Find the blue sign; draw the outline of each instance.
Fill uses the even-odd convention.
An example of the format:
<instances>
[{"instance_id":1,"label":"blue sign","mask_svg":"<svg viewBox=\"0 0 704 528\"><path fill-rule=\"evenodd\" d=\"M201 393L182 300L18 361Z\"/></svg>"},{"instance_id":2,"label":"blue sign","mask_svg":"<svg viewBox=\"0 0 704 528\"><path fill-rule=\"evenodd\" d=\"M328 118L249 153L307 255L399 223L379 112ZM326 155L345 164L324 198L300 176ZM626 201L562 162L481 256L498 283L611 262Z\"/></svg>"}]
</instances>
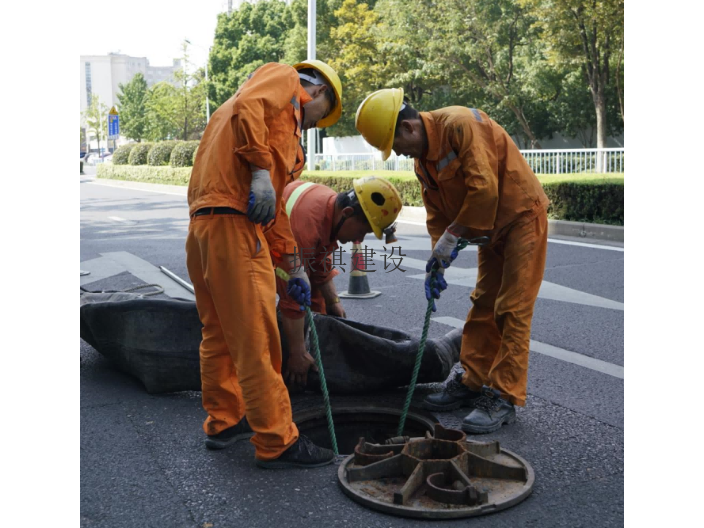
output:
<instances>
[{"instance_id":1,"label":"blue sign","mask_svg":"<svg viewBox=\"0 0 704 528\"><path fill-rule=\"evenodd\" d=\"M108 134L110 138L117 138L119 135L119 115L108 115Z\"/></svg>"}]
</instances>

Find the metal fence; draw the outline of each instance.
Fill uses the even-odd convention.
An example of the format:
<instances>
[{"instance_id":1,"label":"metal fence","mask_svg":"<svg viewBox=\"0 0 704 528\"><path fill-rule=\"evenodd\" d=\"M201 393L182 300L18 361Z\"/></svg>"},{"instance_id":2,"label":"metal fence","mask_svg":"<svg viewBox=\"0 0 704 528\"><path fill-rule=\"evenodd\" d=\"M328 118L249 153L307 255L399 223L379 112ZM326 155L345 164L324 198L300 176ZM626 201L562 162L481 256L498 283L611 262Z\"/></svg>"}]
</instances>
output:
<instances>
[{"instance_id":1,"label":"metal fence","mask_svg":"<svg viewBox=\"0 0 704 528\"><path fill-rule=\"evenodd\" d=\"M522 154L535 173L540 174L599 173L624 173L624 148L593 149L549 149L521 150ZM316 169L323 171L345 171L378 170L414 171L414 161L410 158L392 156L384 162L375 153L350 153L348 154L315 154Z\"/></svg>"},{"instance_id":2,"label":"metal fence","mask_svg":"<svg viewBox=\"0 0 704 528\"><path fill-rule=\"evenodd\" d=\"M372 170L409 171L414 171L414 159L394 156L383 162L376 154L368 153L351 153L347 154L315 154L316 170L327 171L349 171Z\"/></svg>"},{"instance_id":3,"label":"metal fence","mask_svg":"<svg viewBox=\"0 0 704 528\"><path fill-rule=\"evenodd\" d=\"M553 149L520 150L522 154L535 173L540 174L598 173L624 173L624 148L593 149L577 149L573 150Z\"/></svg>"}]
</instances>

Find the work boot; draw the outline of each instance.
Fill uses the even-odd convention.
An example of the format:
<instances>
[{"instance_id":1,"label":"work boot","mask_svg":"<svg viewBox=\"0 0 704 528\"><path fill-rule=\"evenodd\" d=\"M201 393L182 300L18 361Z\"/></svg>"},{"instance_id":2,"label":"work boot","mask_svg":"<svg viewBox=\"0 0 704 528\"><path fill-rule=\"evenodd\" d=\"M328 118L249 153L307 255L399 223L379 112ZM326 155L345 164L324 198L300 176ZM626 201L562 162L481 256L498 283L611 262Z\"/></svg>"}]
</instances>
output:
<instances>
[{"instance_id":1,"label":"work boot","mask_svg":"<svg viewBox=\"0 0 704 528\"><path fill-rule=\"evenodd\" d=\"M462 368L454 368L447 380L442 391L437 393L430 394L418 405L422 408L435 411L448 411L456 409L460 407L473 407L476 400L481 396L480 392L473 391L461 382L464 372Z\"/></svg>"},{"instance_id":2,"label":"work boot","mask_svg":"<svg viewBox=\"0 0 704 528\"><path fill-rule=\"evenodd\" d=\"M305 436L301 434L296 442L293 444L276 459L268 460L256 460L256 464L260 467L268 469L290 468L291 467L312 468L324 466L330 464L335 458L332 450L320 447L316 445L309 439Z\"/></svg>"},{"instance_id":3,"label":"work boot","mask_svg":"<svg viewBox=\"0 0 704 528\"><path fill-rule=\"evenodd\" d=\"M493 432L501 428L502 424L509 424L515 422L515 410L514 405L505 400L500 397L500 392L484 385L481 393L481 397L476 400L474 406L474 410L463 419L462 430L468 433L475 434L481 434Z\"/></svg>"},{"instance_id":4,"label":"work boot","mask_svg":"<svg viewBox=\"0 0 704 528\"><path fill-rule=\"evenodd\" d=\"M240 440L252 437L254 433L247 421L246 416L244 416L237 424L226 429L215 435L208 435L205 441L205 445L208 449L215 450L225 449L227 447Z\"/></svg>"}]
</instances>

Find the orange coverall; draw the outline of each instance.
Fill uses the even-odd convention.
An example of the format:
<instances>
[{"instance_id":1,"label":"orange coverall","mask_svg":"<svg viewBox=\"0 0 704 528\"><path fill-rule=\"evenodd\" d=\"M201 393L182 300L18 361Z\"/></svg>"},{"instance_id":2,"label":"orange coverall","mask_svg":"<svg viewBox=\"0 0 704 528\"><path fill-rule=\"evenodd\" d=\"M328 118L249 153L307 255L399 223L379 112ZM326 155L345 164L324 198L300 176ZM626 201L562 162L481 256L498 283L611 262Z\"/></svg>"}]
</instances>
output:
<instances>
[{"instance_id":1,"label":"orange coverall","mask_svg":"<svg viewBox=\"0 0 704 528\"><path fill-rule=\"evenodd\" d=\"M535 175L506 131L481 111L462 107L449 107L439 110L420 113L428 138L428 149L424 156L415 162L416 174L423 186L422 196L427 212L427 227L433 247L448 226L453 222L473 230L489 232L490 244L478 249L478 279L471 297L473 303L464 326L460 360L465 370L463 383L476 392L485 384L500 391L503 398L518 406L525 406L531 322L535 303L543 276L547 245L547 208L549 201Z\"/></svg>"},{"instance_id":2,"label":"orange coverall","mask_svg":"<svg viewBox=\"0 0 704 528\"><path fill-rule=\"evenodd\" d=\"M311 310L318 313L327 314L325 300L317 287L331 280L340 272L333 268L330 253L338 248L338 242L331 238L333 226L333 217L337 193L323 185L313 184L297 198L289 219L292 231L297 244L297 264L302 264L311 281ZM279 296L279 309L285 317L292 319L302 318L305 314L300 307L287 293L287 283L277 277L277 292ZM286 186L284 193L284 202L288 201L292 193L299 187L306 183L297 181Z\"/></svg>"},{"instance_id":3,"label":"orange coverall","mask_svg":"<svg viewBox=\"0 0 704 528\"><path fill-rule=\"evenodd\" d=\"M186 245L188 271L195 290L196 304L203 327L200 351L203 405L208 414L203 427L207 435L214 435L238 423L245 414L255 434L251 440L256 449L255 457L262 460L276 458L298 439L298 430L293 422L289 396L281 375L281 349L276 317L276 282L271 257L294 252L295 243L282 202L284 186L292 179L299 147L301 107L312 99L301 86L297 72L289 65L270 63L258 68L235 94L213 114L201 141L193 168L188 191L190 222ZM192 216L198 209L225 206L246 213L251 179L250 164L269 170L279 205L275 218L264 234L262 226L251 223L245 214Z\"/></svg>"}]
</instances>

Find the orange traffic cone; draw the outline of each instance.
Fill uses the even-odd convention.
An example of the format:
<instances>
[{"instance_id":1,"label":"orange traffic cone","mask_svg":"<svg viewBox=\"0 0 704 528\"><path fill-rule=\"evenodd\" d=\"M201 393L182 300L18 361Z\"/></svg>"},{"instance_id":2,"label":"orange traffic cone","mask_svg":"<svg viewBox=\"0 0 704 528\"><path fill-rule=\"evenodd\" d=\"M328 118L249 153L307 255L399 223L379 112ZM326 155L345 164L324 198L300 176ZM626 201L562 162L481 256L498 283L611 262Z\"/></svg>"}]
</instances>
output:
<instances>
[{"instance_id":1,"label":"orange traffic cone","mask_svg":"<svg viewBox=\"0 0 704 528\"><path fill-rule=\"evenodd\" d=\"M339 294L339 297L344 298L369 299L379 296L382 293L378 291L371 291L369 285L364 265L364 254L361 247L361 242L354 242L352 248L352 269L348 286L348 290Z\"/></svg>"}]
</instances>

